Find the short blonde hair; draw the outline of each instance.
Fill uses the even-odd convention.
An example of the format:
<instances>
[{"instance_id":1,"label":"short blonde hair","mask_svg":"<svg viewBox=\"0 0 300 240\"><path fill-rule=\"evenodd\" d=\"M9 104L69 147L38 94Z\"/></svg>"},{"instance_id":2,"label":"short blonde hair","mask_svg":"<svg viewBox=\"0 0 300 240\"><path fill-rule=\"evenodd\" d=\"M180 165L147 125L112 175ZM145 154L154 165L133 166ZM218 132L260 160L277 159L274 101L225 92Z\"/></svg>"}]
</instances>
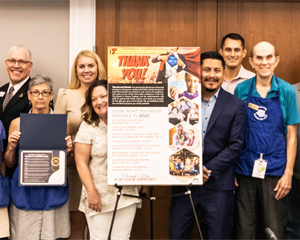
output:
<instances>
[{"instance_id":1,"label":"short blonde hair","mask_svg":"<svg viewBox=\"0 0 300 240\"><path fill-rule=\"evenodd\" d=\"M79 78L78 78L76 69L78 61L81 56L89 57L95 60L95 61L97 65L97 70L98 74L97 75L97 79L106 79L106 72L103 64L99 56L95 53L89 50L84 50L80 52L79 52L74 61L72 66L71 73L71 82L69 86L69 89L78 89L81 85Z\"/></svg>"}]
</instances>

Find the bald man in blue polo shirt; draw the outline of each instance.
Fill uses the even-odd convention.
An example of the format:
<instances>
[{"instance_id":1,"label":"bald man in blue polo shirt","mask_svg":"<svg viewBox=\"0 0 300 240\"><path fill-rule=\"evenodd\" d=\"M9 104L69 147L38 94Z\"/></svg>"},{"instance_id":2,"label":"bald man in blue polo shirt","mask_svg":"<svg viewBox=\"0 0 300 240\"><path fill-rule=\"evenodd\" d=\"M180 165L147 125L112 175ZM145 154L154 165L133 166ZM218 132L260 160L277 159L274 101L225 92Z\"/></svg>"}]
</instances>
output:
<instances>
[{"instance_id":1,"label":"bald man in blue polo shirt","mask_svg":"<svg viewBox=\"0 0 300 240\"><path fill-rule=\"evenodd\" d=\"M259 218L263 220L263 228L269 228L274 232L278 239L283 239L286 227L286 195L290 192L297 145L297 125L300 121L295 90L293 86L281 79L275 76L274 71L278 64L280 59L276 48L271 44L267 42L261 42L254 46L249 59L251 65L256 71L256 76L237 85L234 94L245 102L247 119L246 126L245 148L235 168L238 187L236 191L236 206L234 228L235 239L257 239L257 227Z\"/></svg>"}]
</instances>

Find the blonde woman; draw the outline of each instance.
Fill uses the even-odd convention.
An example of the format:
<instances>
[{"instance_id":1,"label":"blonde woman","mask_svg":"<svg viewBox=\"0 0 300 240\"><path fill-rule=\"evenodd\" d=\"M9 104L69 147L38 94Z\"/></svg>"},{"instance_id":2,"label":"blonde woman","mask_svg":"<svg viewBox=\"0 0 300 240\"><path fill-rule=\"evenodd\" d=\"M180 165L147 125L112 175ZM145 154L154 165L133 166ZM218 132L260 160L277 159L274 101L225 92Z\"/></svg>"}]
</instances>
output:
<instances>
[{"instance_id":1,"label":"blonde woman","mask_svg":"<svg viewBox=\"0 0 300 240\"><path fill-rule=\"evenodd\" d=\"M106 78L106 73L102 61L96 53L88 50L84 50L77 55L74 61L71 71L71 82L68 89L59 89L57 100L55 106L55 113L68 114L68 135L71 135L72 139L74 140L79 127L82 121L80 108L85 103L85 93L92 83L97 79ZM84 239L84 231L86 224L86 219L84 214L78 210L82 185L76 167L74 158L68 162L68 168L69 192L70 215L71 225L71 234L69 239Z\"/></svg>"}]
</instances>

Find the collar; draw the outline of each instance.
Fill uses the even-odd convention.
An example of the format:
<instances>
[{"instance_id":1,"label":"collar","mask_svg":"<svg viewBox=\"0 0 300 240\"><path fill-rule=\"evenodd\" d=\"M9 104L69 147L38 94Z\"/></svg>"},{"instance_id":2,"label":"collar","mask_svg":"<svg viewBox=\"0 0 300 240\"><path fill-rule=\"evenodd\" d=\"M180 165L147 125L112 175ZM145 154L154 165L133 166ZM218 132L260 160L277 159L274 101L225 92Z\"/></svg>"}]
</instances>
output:
<instances>
[{"instance_id":1,"label":"collar","mask_svg":"<svg viewBox=\"0 0 300 240\"><path fill-rule=\"evenodd\" d=\"M173 55L177 57L178 60L179 56L177 52L173 52Z\"/></svg>"},{"instance_id":2,"label":"collar","mask_svg":"<svg viewBox=\"0 0 300 240\"><path fill-rule=\"evenodd\" d=\"M11 86L15 87L14 88L13 94L17 93L20 88L24 85L29 78L29 75L28 77L19 83L14 85L13 86L11 82L10 80L9 85L7 92L8 92L11 87Z\"/></svg>"},{"instance_id":3,"label":"collar","mask_svg":"<svg viewBox=\"0 0 300 240\"><path fill-rule=\"evenodd\" d=\"M243 66L242 64L240 70L238 74L234 79L244 78L248 78L247 71Z\"/></svg>"},{"instance_id":4,"label":"collar","mask_svg":"<svg viewBox=\"0 0 300 240\"><path fill-rule=\"evenodd\" d=\"M221 87L220 86L216 93L212 96L210 98L210 102L211 100L212 102L213 98L217 99L219 94L220 90ZM201 96L202 100L202 101L206 102L206 100L202 97Z\"/></svg>"},{"instance_id":5,"label":"collar","mask_svg":"<svg viewBox=\"0 0 300 240\"><path fill-rule=\"evenodd\" d=\"M279 88L279 86L276 80L276 77L274 73L271 80L271 87L269 91L268 90L268 94L272 92L277 92ZM253 82L253 93L257 93L258 94L256 87L256 75L255 78Z\"/></svg>"},{"instance_id":6,"label":"collar","mask_svg":"<svg viewBox=\"0 0 300 240\"><path fill-rule=\"evenodd\" d=\"M50 114L54 114L54 110L53 112L52 108L49 107L50 112L48 113ZM31 114L32 112L32 108L31 108L28 113Z\"/></svg>"},{"instance_id":7,"label":"collar","mask_svg":"<svg viewBox=\"0 0 300 240\"><path fill-rule=\"evenodd\" d=\"M275 74L273 74L271 82L271 90L270 88L269 92L274 91L278 91L279 87L278 82L276 80Z\"/></svg>"},{"instance_id":8,"label":"collar","mask_svg":"<svg viewBox=\"0 0 300 240\"><path fill-rule=\"evenodd\" d=\"M249 78L248 73L248 72L243 66L242 64L241 67L239 71L237 76L233 78L231 82L234 81L241 79L247 79ZM229 82L229 81L224 78L224 81Z\"/></svg>"},{"instance_id":9,"label":"collar","mask_svg":"<svg viewBox=\"0 0 300 240\"><path fill-rule=\"evenodd\" d=\"M214 95L217 100L220 90L221 86L220 88L219 86L219 89L217 91Z\"/></svg>"},{"instance_id":10,"label":"collar","mask_svg":"<svg viewBox=\"0 0 300 240\"><path fill-rule=\"evenodd\" d=\"M197 97L198 95L198 91L197 89L196 93L192 94L186 91L184 92L185 94L193 97Z\"/></svg>"}]
</instances>

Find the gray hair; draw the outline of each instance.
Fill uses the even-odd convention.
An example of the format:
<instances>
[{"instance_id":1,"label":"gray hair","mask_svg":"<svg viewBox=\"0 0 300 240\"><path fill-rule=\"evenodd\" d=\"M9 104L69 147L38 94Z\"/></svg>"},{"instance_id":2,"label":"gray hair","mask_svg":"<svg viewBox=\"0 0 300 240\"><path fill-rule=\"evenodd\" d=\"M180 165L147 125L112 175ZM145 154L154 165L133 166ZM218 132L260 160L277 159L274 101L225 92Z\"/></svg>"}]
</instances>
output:
<instances>
[{"instance_id":1,"label":"gray hair","mask_svg":"<svg viewBox=\"0 0 300 240\"><path fill-rule=\"evenodd\" d=\"M32 58L31 51L29 49L22 45L15 45L12 47L11 48L8 53L8 58L12 50L19 49L20 49L26 52L27 54L27 58L28 58L27 60L31 61L31 56Z\"/></svg>"},{"instance_id":2,"label":"gray hair","mask_svg":"<svg viewBox=\"0 0 300 240\"><path fill-rule=\"evenodd\" d=\"M47 76L39 74L38 74L32 78L29 83L29 90L31 90L33 86L41 84L47 84L49 86L51 93L53 90L53 81Z\"/></svg>"}]
</instances>

